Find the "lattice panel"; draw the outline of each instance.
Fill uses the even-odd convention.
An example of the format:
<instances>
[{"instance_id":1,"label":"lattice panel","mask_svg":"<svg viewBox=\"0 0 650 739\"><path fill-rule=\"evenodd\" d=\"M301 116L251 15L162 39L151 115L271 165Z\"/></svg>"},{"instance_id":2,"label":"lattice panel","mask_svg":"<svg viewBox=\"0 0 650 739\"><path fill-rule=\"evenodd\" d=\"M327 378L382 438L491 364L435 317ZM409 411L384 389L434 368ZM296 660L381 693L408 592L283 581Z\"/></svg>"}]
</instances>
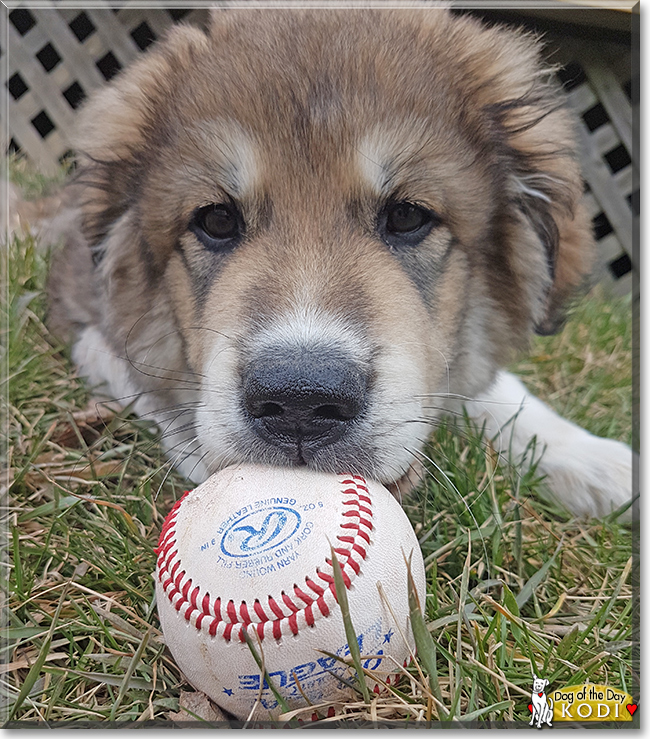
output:
<instances>
[{"instance_id":1,"label":"lattice panel","mask_svg":"<svg viewBox=\"0 0 650 739\"><path fill-rule=\"evenodd\" d=\"M8 45L7 68L9 150L23 152L46 173L53 173L70 150L69 135L74 122L75 111L90 91L109 80L158 38L175 22L180 21L202 24L207 18L207 10L160 10L123 8L114 10L95 1L93 8L84 9L20 8L8 13L7 34Z\"/></svg>"},{"instance_id":2,"label":"lattice panel","mask_svg":"<svg viewBox=\"0 0 650 739\"><path fill-rule=\"evenodd\" d=\"M581 123L578 131L582 150L581 161L587 185L586 197L598 243L597 277L619 294L631 291L633 270L638 268L633 255L633 224L639 213L638 164L633 158L632 101L632 74L630 53L620 48L595 48L575 42L563 49L564 58L571 59L560 73L572 107L580 115ZM571 48L571 55L567 55L567 48Z\"/></svg>"}]
</instances>

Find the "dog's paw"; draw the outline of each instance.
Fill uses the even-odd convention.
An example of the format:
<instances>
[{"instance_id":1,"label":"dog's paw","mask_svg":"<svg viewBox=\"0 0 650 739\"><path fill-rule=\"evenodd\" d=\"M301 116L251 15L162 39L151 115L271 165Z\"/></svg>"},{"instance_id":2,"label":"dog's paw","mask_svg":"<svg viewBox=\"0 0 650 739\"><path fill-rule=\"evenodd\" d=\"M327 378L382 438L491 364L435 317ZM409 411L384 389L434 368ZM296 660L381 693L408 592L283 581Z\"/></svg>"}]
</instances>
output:
<instances>
[{"instance_id":1,"label":"dog's paw","mask_svg":"<svg viewBox=\"0 0 650 739\"><path fill-rule=\"evenodd\" d=\"M630 447L620 442L595 436L559 415L547 405L529 393L522 382L508 372L500 372L488 392L466 405L469 415L481 424L497 451L505 455L516 466L538 462L538 471L545 475L548 488L553 498L563 507L578 516L603 517L631 502L632 498L633 466L633 453ZM619 520L631 520L631 506Z\"/></svg>"},{"instance_id":2,"label":"dog's paw","mask_svg":"<svg viewBox=\"0 0 650 739\"><path fill-rule=\"evenodd\" d=\"M570 439L556 440L548 444L539 464L539 470L544 474L551 494L561 505L577 516L603 517L629 503L632 499L633 463L634 454L627 444L613 440L596 437L578 428ZM619 519L623 521L631 521L631 505Z\"/></svg>"}]
</instances>

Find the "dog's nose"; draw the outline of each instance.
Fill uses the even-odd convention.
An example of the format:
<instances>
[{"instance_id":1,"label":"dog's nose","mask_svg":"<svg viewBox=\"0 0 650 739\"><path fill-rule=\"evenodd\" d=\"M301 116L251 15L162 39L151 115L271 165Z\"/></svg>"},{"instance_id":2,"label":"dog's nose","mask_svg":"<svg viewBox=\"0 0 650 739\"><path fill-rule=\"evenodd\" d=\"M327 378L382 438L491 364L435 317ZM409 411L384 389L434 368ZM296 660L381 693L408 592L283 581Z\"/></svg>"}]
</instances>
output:
<instances>
[{"instance_id":1,"label":"dog's nose","mask_svg":"<svg viewBox=\"0 0 650 739\"><path fill-rule=\"evenodd\" d=\"M295 461L304 463L315 451L340 439L361 416L366 405L368 378L358 366L346 359L327 352L305 352L288 356L270 356L257 360L248 367L243 378L244 404L256 432L267 442L282 449Z\"/></svg>"}]
</instances>

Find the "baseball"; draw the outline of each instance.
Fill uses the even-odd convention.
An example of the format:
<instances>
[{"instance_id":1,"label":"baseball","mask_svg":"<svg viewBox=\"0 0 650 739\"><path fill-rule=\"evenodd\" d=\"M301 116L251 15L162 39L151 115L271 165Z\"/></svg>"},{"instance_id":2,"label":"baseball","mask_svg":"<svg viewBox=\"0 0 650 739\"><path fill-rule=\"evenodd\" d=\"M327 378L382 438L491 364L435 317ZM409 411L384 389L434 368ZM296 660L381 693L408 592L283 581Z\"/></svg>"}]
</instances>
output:
<instances>
[{"instance_id":1,"label":"baseball","mask_svg":"<svg viewBox=\"0 0 650 739\"><path fill-rule=\"evenodd\" d=\"M292 709L319 703L350 700L350 690L334 676L351 677L344 665L318 650L346 657L349 651L340 609L336 601L330 545L334 547L341 567L363 664L382 681L391 683L414 649L409 616L405 557L412 555L412 573L421 601L425 594L425 570L416 535L400 505L383 486L358 476L325 474L308 470L241 465L223 469L178 501L165 520L157 549L156 588L158 611L166 644L189 683L239 719L253 718L260 720L276 719L282 710L262 676L243 634L246 630L261 657L272 682ZM378 692L378 683L367 678L370 689ZM377 589L381 582L390 609Z\"/></svg>"}]
</instances>

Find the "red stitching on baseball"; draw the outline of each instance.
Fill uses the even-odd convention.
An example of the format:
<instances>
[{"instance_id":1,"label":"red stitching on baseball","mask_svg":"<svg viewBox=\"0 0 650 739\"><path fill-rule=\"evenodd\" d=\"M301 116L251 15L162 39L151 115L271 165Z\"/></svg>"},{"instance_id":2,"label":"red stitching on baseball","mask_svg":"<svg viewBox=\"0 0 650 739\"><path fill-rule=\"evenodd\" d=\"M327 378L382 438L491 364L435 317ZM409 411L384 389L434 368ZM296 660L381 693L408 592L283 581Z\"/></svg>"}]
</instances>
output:
<instances>
[{"instance_id":1,"label":"red stitching on baseball","mask_svg":"<svg viewBox=\"0 0 650 739\"><path fill-rule=\"evenodd\" d=\"M286 614L282 610L271 595L268 598L269 605L271 609L277 618L280 619L284 618Z\"/></svg>"},{"instance_id":2,"label":"red stitching on baseball","mask_svg":"<svg viewBox=\"0 0 650 739\"><path fill-rule=\"evenodd\" d=\"M176 588L176 589L180 591L181 585L181 583L186 574L185 570L181 570L177 575L175 579L174 580L174 584Z\"/></svg>"},{"instance_id":3,"label":"red stitching on baseball","mask_svg":"<svg viewBox=\"0 0 650 739\"><path fill-rule=\"evenodd\" d=\"M317 584L312 580L310 578L306 578L306 582L307 586L315 592L318 596L323 596L321 595L325 592L323 588Z\"/></svg>"},{"instance_id":4,"label":"red stitching on baseball","mask_svg":"<svg viewBox=\"0 0 650 739\"><path fill-rule=\"evenodd\" d=\"M325 573L318 572L318 577L319 577L330 585L334 583L334 579L333 576ZM326 560L329 565L331 566L331 560Z\"/></svg>"},{"instance_id":5,"label":"red stitching on baseball","mask_svg":"<svg viewBox=\"0 0 650 739\"><path fill-rule=\"evenodd\" d=\"M294 585L294 592L296 596L305 602L308 606L312 604L314 599L307 594L303 591L296 585Z\"/></svg>"},{"instance_id":6,"label":"red stitching on baseball","mask_svg":"<svg viewBox=\"0 0 650 739\"><path fill-rule=\"evenodd\" d=\"M282 591L282 599L287 606L292 612L292 616L296 612L300 610L300 608L294 604L286 593Z\"/></svg>"},{"instance_id":7,"label":"red stitching on baseball","mask_svg":"<svg viewBox=\"0 0 650 739\"><path fill-rule=\"evenodd\" d=\"M333 589L334 585L334 576L324 573L318 572L318 576L325 581L329 583L330 589ZM341 568L341 572L345 587L349 589L351 585L351 581L349 577L343 568ZM328 565L332 566L332 563L330 559L325 559ZM334 590L331 591L334 593Z\"/></svg>"},{"instance_id":8,"label":"red stitching on baseball","mask_svg":"<svg viewBox=\"0 0 650 739\"><path fill-rule=\"evenodd\" d=\"M367 554L365 549L359 545L355 543L352 547L352 550L359 554L362 558L362 559L366 559Z\"/></svg>"},{"instance_id":9,"label":"red stitching on baseball","mask_svg":"<svg viewBox=\"0 0 650 739\"><path fill-rule=\"evenodd\" d=\"M192 590L193 581L182 568L177 549L176 532L177 517L183 501L191 491L186 491L174 505L163 523L157 547L154 550L157 556L158 578L170 602L177 612L184 608L183 616L189 622L195 614L194 627L200 630L205 619L211 619L207 631L213 638L219 631L219 625L223 623L222 637L229 642L233 637L233 628L238 627L237 636L241 642L245 642L245 630L252 624L262 640L265 634L265 624L271 621L273 637L278 641L282 636L282 624L286 623L290 632L295 635L299 632L298 617L303 614L307 626L315 626L314 603L323 617L327 617L331 612L324 597L329 590L336 600L334 577L329 574L316 569L316 577L327 583L325 589L309 576L305 576L305 585L317 596L315 600L294 583L294 594L301 602L296 604L287 593L281 592L282 601L290 613L285 613L280 604L271 596L267 597L268 606L274 617L269 615L257 598L252 609L260 622L254 623L246 602L241 602L238 607L231 599L226 606L226 614L222 614L220 596L212 602L207 591L200 599L200 586L196 585ZM367 495L362 495L361 491L368 493L364 478L355 475L340 482L342 486L352 486L342 489L341 494L355 498L342 500L342 505L350 508L342 512L344 518L355 517L358 521L345 521L339 524L341 529L350 530L351 536L337 536L337 540L349 546L334 549L339 558L344 584L348 590L352 583L350 574L359 575L362 564L352 555L357 555L362 560L366 558L367 551L356 539L361 539L367 544L371 543L369 532L373 530L371 500ZM326 557L326 563L332 568L332 561Z\"/></svg>"},{"instance_id":10,"label":"red stitching on baseball","mask_svg":"<svg viewBox=\"0 0 650 739\"><path fill-rule=\"evenodd\" d=\"M171 530L168 540L163 543L160 548L155 549L156 554L162 553L163 558L171 548L176 543L173 535L175 531Z\"/></svg>"},{"instance_id":11,"label":"red stitching on baseball","mask_svg":"<svg viewBox=\"0 0 650 739\"><path fill-rule=\"evenodd\" d=\"M359 575L361 567L360 566L356 561L351 558L349 558L347 562L348 565L354 570L355 574L355 575Z\"/></svg>"},{"instance_id":12,"label":"red stitching on baseball","mask_svg":"<svg viewBox=\"0 0 650 739\"><path fill-rule=\"evenodd\" d=\"M254 605L254 610L259 619L262 624L269 620L269 619L262 606L259 600L257 598Z\"/></svg>"}]
</instances>

